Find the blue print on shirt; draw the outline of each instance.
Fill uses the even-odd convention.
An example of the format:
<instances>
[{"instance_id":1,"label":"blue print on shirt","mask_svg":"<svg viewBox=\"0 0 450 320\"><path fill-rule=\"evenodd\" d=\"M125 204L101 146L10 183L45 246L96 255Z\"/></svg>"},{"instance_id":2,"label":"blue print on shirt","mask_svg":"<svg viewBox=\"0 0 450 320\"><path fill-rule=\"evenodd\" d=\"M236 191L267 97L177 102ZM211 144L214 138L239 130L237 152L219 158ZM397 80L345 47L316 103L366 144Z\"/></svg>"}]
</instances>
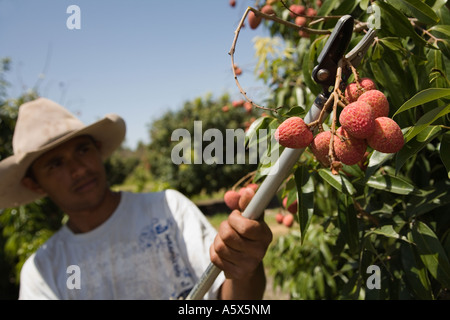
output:
<instances>
[{"instance_id":1,"label":"blue print on shirt","mask_svg":"<svg viewBox=\"0 0 450 320\"><path fill-rule=\"evenodd\" d=\"M139 235L139 246L141 250L146 250L150 249L159 251L160 250L166 251L171 262L175 278L173 284L174 290L171 294L172 299L182 297L193 287L193 281L191 273L182 259L173 232L172 233L174 221L170 220L161 220L157 218L153 218L149 225L143 227Z\"/></svg>"},{"instance_id":2,"label":"blue print on shirt","mask_svg":"<svg viewBox=\"0 0 450 320\"><path fill-rule=\"evenodd\" d=\"M166 221L163 225L157 218L153 218L150 225L144 227L141 231L139 237L139 247L144 250L153 246L157 247L158 249L163 242L163 239L159 235L163 233L169 229L172 225L172 221Z\"/></svg>"}]
</instances>

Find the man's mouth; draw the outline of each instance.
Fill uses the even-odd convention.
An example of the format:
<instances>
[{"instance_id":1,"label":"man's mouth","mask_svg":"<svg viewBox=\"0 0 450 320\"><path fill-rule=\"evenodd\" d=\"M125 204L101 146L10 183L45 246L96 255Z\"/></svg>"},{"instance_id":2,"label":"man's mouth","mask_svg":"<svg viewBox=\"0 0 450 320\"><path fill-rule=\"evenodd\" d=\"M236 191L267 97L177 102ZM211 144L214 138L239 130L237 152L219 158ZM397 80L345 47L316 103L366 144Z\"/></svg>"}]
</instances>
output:
<instances>
[{"instance_id":1,"label":"man's mouth","mask_svg":"<svg viewBox=\"0 0 450 320\"><path fill-rule=\"evenodd\" d=\"M95 177L90 177L92 178L85 179L80 182L76 183L73 188L73 191L77 193L84 193L89 191L97 185L97 178Z\"/></svg>"}]
</instances>

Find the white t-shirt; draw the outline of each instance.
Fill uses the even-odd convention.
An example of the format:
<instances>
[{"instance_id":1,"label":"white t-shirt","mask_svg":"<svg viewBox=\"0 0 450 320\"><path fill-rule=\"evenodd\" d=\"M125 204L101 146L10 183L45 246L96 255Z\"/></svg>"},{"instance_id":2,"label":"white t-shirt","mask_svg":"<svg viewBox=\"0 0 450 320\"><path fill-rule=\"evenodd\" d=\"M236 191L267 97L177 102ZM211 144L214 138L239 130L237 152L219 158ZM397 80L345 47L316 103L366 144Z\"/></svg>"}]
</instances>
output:
<instances>
[{"instance_id":1,"label":"white t-shirt","mask_svg":"<svg viewBox=\"0 0 450 320\"><path fill-rule=\"evenodd\" d=\"M187 198L174 189L161 192L135 194L122 191L120 204L110 218L97 228L87 233L75 234L65 225L27 260L22 268L19 299L140 299L165 300L186 297L210 262L209 249L217 232L197 207ZM222 272L204 298L209 299L216 299L218 290L224 279Z\"/></svg>"}]
</instances>

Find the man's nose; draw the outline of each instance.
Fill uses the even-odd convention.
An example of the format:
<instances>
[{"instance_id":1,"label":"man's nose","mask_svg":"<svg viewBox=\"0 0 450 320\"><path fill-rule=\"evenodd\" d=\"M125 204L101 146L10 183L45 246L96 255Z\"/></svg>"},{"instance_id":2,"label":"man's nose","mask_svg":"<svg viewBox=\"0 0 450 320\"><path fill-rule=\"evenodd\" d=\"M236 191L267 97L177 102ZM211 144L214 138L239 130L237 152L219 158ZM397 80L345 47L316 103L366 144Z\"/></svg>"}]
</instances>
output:
<instances>
[{"instance_id":1,"label":"man's nose","mask_svg":"<svg viewBox=\"0 0 450 320\"><path fill-rule=\"evenodd\" d=\"M74 158L69 161L68 165L70 173L73 178L77 178L81 176L83 176L86 171L86 167L85 165L80 159Z\"/></svg>"}]
</instances>

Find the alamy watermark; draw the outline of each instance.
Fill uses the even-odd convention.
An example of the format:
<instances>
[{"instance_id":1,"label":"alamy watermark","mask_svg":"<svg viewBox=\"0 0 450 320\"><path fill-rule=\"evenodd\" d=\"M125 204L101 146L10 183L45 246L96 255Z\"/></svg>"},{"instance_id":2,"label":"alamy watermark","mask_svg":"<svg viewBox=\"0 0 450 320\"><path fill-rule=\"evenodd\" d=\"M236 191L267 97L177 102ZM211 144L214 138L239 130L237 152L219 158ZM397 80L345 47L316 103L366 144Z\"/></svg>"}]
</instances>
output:
<instances>
[{"instance_id":1,"label":"alamy watermark","mask_svg":"<svg viewBox=\"0 0 450 320\"><path fill-rule=\"evenodd\" d=\"M67 275L68 273L68 279L67 277L66 284L67 288L71 290L76 289L81 289L81 270L79 266L77 265L69 265L66 270Z\"/></svg>"},{"instance_id":2,"label":"alamy watermark","mask_svg":"<svg viewBox=\"0 0 450 320\"><path fill-rule=\"evenodd\" d=\"M368 27L374 29L381 29L381 12L380 8L376 3L372 3L367 9L367 13L371 14L370 15L367 20Z\"/></svg>"},{"instance_id":3,"label":"alamy watermark","mask_svg":"<svg viewBox=\"0 0 450 320\"><path fill-rule=\"evenodd\" d=\"M67 18L66 23L66 27L70 30L72 30L77 29L77 30L81 29L81 10L79 6L75 5L71 5L67 7L66 12L68 14L72 14Z\"/></svg>"},{"instance_id":4,"label":"alamy watermark","mask_svg":"<svg viewBox=\"0 0 450 320\"><path fill-rule=\"evenodd\" d=\"M369 265L366 271L367 274L372 274L367 278L366 283L366 287L371 290L374 289L381 289L381 271L379 266L375 265Z\"/></svg>"},{"instance_id":5,"label":"alamy watermark","mask_svg":"<svg viewBox=\"0 0 450 320\"><path fill-rule=\"evenodd\" d=\"M246 136L244 129L226 129L224 133L218 129L214 128L209 128L203 132L203 126L202 121L194 121L194 129L192 134L186 129L180 128L173 131L171 137L172 142L178 142L173 148L171 152L171 159L173 163L177 165L186 164L206 164L210 165L217 164L261 164L262 175L274 174L278 171L276 166L279 156L279 150L276 146L278 145L274 137L275 129L259 129L253 134Z\"/></svg>"}]
</instances>

